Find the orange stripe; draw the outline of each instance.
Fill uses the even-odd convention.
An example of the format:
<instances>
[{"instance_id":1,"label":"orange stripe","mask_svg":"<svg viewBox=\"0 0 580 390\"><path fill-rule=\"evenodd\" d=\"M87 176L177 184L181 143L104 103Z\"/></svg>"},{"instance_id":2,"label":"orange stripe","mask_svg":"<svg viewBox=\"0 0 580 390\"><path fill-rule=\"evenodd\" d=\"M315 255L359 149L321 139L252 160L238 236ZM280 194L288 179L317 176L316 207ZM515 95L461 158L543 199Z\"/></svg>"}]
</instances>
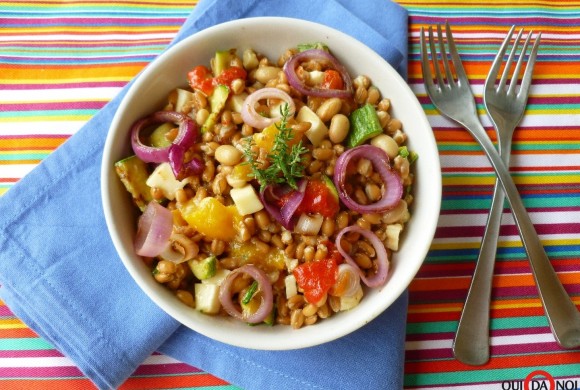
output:
<instances>
[{"instance_id":1,"label":"orange stripe","mask_svg":"<svg viewBox=\"0 0 580 390\"><path fill-rule=\"evenodd\" d=\"M471 282L471 276L465 276L463 277L446 277L422 279L414 279L410 286L410 291L438 291L447 290L468 289ZM535 285L534 277L530 274L517 275L511 274L509 275L495 275L493 281L493 286L499 288L512 287L531 286ZM576 284L580 277L580 273L576 272L560 273L557 275L563 284Z\"/></svg>"},{"instance_id":2,"label":"orange stripe","mask_svg":"<svg viewBox=\"0 0 580 390\"><path fill-rule=\"evenodd\" d=\"M32 329L25 327L27 328L16 328L0 329L0 339L17 338L38 338L38 336Z\"/></svg>"},{"instance_id":3,"label":"orange stripe","mask_svg":"<svg viewBox=\"0 0 580 390\"><path fill-rule=\"evenodd\" d=\"M534 68L534 77L538 79L553 78L564 78L568 76L572 77L574 76L579 77L580 75L577 64L573 63L557 63L558 74L553 73L555 69L554 64L538 62ZM472 80L479 79L484 80L489 72L489 62L469 61L465 61L463 64L466 72ZM409 64L409 75L413 78L419 78L422 74L420 61L411 61Z\"/></svg>"},{"instance_id":4,"label":"orange stripe","mask_svg":"<svg viewBox=\"0 0 580 390\"><path fill-rule=\"evenodd\" d=\"M73 66L66 66L62 65L56 66L39 66L29 65L25 68L14 66L0 66L0 75L3 75L0 80L17 80L21 84L31 80L38 81L49 82L53 83L58 80L81 79L84 81L89 81L93 79L100 79L113 77L117 78L130 78L137 74L148 63L134 63L132 64L120 64L83 66L79 65Z\"/></svg>"},{"instance_id":5,"label":"orange stripe","mask_svg":"<svg viewBox=\"0 0 580 390\"><path fill-rule=\"evenodd\" d=\"M0 151L16 149L17 150L24 150L47 149L53 149L61 145L68 137L36 137L32 138L16 138L0 139Z\"/></svg>"},{"instance_id":6,"label":"orange stripe","mask_svg":"<svg viewBox=\"0 0 580 390\"><path fill-rule=\"evenodd\" d=\"M195 387L210 386L227 385L227 382L210 374L197 374L189 376L172 376L169 381L167 377L130 377L118 390L137 390L149 388L162 389L169 389L177 387Z\"/></svg>"},{"instance_id":7,"label":"orange stripe","mask_svg":"<svg viewBox=\"0 0 580 390\"><path fill-rule=\"evenodd\" d=\"M0 379L0 387L3 389L14 390L18 389L35 390L61 390L65 389L70 390L86 390L97 389L93 383L89 379L79 378L72 379L68 378L64 379L7 379L9 380Z\"/></svg>"},{"instance_id":8,"label":"orange stripe","mask_svg":"<svg viewBox=\"0 0 580 390\"><path fill-rule=\"evenodd\" d=\"M555 353L532 355L527 355L523 358L517 355L513 356L506 356L492 357L489 362L481 366L468 366L454 359L450 360L432 360L425 362L406 362L404 371L408 374L417 374L436 373L460 371L471 371L488 370L529 367L544 366L549 362L550 365L569 364L577 364L580 360L580 351L567 351L563 350L559 353Z\"/></svg>"}]
</instances>

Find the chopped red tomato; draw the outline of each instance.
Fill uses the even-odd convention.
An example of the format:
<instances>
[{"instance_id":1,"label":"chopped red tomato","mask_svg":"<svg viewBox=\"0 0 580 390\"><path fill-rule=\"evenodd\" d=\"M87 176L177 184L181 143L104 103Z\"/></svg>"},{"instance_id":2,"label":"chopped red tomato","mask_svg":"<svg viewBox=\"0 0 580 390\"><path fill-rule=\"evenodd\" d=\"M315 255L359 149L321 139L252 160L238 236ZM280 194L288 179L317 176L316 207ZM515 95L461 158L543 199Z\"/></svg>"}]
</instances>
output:
<instances>
[{"instance_id":1,"label":"chopped red tomato","mask_svg":"<svg viewBox=\"0 0 580 390\"><path fill-rule=\"evenodd\" d=\"M206 66L200 65L193 68L187 75L189 82L190 86L194 89L200 90L206 94L206 95L210 95L213 91L214 87L214 80L212 76L211 72Z\"/></svg>"},{"instance_id":2,"label":"chopped red tomato","mask_svg":"<svg viewBox=\"0 0 580 390\"><path fill-rule=\"evenodd\" d=\"M336 263L337 264L342 264L344 261L344 259L336 247L334 243L328 240L326 240L321 243L326 246L328 251L327 257L333 259Z\"/></svg>"},{"instance_id":3,"label":"chopped red tomato","mask_svg":"<svg viewBox=\"0 0 580 390\"><path fill-rule=\"evenodd\" d=\"M339 210L339 202L326 184L321 181L316 180L312 180L307 183L304 198L296 211L297 216L303 213L317 213L330 218L334 217Z\"/></svg>"},{"instance_id":4,"label":"chopped red tomato","mask_svg":"<svg viewBox=\"0 0 580 390\"><path fill-rule=\"evenodd\" d=\"M344 89L344 83L342 78L339 72L333 69L329 69L324 72L324 78L320 88L329 89L335 89L340 90Z\"/></svg>"},{"instance_id":5,"label":"chopped red tomato","mask_svg":"<svg viewBox=\"0 0 580 390\"><path fill-rule=\"evenodd\" d=\"M231 88L232 81L236 79L246 79L247 73L243 68L234 66L226 69L217 77L213 77L210 69L205 66L200 65L192 69L188 74L189 85L194 89L200 90L207 95L211 95L215 87L220 84L225 85Z\"/></svg>"},{"instance_id":6,"label":"chopped red tomato","mask_svg":"<svg viewBox=\"0 0 580 390\"><path fill-rule=\"evenodd\" d=\"M241 79L245 80L247 76L247 72L242 67L233 66L224 70L220 75L215 78L215 83L225 85L231 88L231 84L233 80L237 79Z\"/></svg>"},{"instance_id":7,"label":"chopped red tomato","mask_svg":"<svg viewBox=\"0 0 580 390\"><path fill-rule=\"evenodd\" d=\"M338 266L334 258L326 258L324 259L301 264L293 270L293 274L296 279L298 285L304 292L304 296L308 302L314 304L318 303L336 282L338 277Z\"/></svg>"}]
</instances>

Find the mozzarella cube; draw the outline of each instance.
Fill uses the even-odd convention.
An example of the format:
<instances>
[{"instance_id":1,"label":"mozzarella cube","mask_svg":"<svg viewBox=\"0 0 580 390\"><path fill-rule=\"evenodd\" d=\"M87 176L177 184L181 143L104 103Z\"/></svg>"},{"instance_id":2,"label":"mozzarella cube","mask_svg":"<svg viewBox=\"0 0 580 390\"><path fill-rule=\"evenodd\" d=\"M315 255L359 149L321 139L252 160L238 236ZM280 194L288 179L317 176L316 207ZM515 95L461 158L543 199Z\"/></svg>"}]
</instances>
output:
<instances>
[{"instance_id":1,"label":"mozzarella cube","mask_svg":"<svg viewBox=\"0 0 580 390\"><path fill-rule=\"evenodd\" d=\"M187 181L186 179L180 181L177 180L169 163L165 162L158 165L145 182L150 188L157 188L161 190L165 198L171 200L175 200L175 193L178 189L182 189L186 185Z\"/></svg>"},{"instance_id":2,"label":"mozzarella cube","mask_svg":"<svg viewBox=\"0 0 580 390\"><path fill-rule=\"evenodd\" d=\"M235 204L238 211L241 215L248 215L256 212L260 210L264 207L259 197L253 187L249 184L248 184L240 188L232 188L230 191L230 195Z\"/></svg>"},{"instance_id":3,"label":"mozzarella cube","mask_svg":"<svg viewBox=\"0 0 580 390\"><path fill-rule=\"evenodd\" d=\"M196 310L206 314L216 314L220 311L219 290L219 285L216 284L198 283L194 285L195 299L195 306Z\"/></svg>"},{"instance_id":4,"label":"mozzarella cube","mask_svg":"<svg viewBox=\"0 0 580 390\"><path fill-rule=\"evenodd\" d=\"M320 145L329 132L327 127L318 116L318 115L307 106L303 106L299 111L295 119L299 122L308 122L312 125L309 130L304 133L307 137L315 147Z\"/></svg>"}]
</instances>

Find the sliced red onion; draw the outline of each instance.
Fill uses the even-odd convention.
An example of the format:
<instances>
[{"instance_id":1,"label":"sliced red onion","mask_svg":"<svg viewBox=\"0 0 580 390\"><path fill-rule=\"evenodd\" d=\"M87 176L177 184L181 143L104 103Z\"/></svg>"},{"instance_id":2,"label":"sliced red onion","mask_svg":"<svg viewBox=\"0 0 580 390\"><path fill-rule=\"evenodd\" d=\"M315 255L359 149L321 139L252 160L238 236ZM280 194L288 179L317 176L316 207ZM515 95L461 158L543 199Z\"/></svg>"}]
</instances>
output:
<instances>
[{"instance_id":1,"label":"sliced red onion","mask_svg":"<svg viewBox=\"0 0 580 390\"><path fill-rule=\"evenodd\" d=\"M173 217L170 211L155 201L150 201L145 210L138 220L138 227L134 245L136 253L141 256L152 257L157 256L168 248L170 244L170 239L173 226Z\"/></svg>"},{"instance_id":2,"label":"sliced red onion","mask_svg":"<svg viewBox=\"0 0 580 390\"><path fill-rule=\"evenodd\" d=\"M373 145L362 145L357 147L347 150L338 157L335 166L333 180L338 192L340 199L347 208L360 213L380 213L391 209L397 205L403 194L403 186L402 181L397 172L391 169L389 162L389 158L383 150ZM364 158L369 160L372 164L374 169L382 178L385 189L380 200L374 203L366 205L359 204L350 196L346 190L346 180L348 164L354 159L360 158Z\"/></svg>"},{"instance_id":3,"label":"sliced red onion","mask_svg":"<svg viewBox=\"0 0 580 390\"><path fill-rule=\"evenodd\" d=\"M278 186L268 185L264 190L260 192L260 197L266 211L277 221L288 230L293 230L294 228L295 222L293 217L297 209L303 200L307 184L307 180L303 179L297 183L298 189L293 191L290 186ZM291 192L289 198L282 208L280 208L270 200L280 200L282 196Z\"/></svg>"},{"instance_id":4,"label":"sliced red onion","mask_svg":"<svg viewBox=\"0 0 580 390\"><path fill-rule=\"evenodd\" d=\"M253 324L263 322L271 312L273 308L273 293L271 284L266 273L252 264L247 264L229 273L220 286L219 299L222 306L230 316L245 322ZM231 290L232 284L236 277L241 274L247 274L258 282L258 289L261 293L261 298L262 302L257 310L249 316L239 311L232 300L232 294Z\"/></svg>"},{"instance_id":5,"label":"sliced red onion","mask_svg":"<svg viewBox=\"0 0 580 390\"><path fill-rule=\"evenodd\" d=\"M288 104L289 115L292 116L295 111L295 104L292 98L285 92L277 88L263 88L257 90L249 95L245 100L242 106L241 113L243 121L247 124L258 129L263 129L271 125L276 122L281 118L281 114L271 118L260 115L256 110L256 105L260 100L267 99L278 99L283 101Z\"/></svg>"},{"instance_id":6,"label":"sliced red onion","mask_svg":"<svg viewBox=\"0 0 580 390\"><path fill-rule=\"evenodd\" d=\"M361 280L369 287L373 288L382 286L386 283L389 267L389 260L388 255L384 246L380 239L370 230L364 229L356 225L351 225L341 230L337 235L335 243L336 247L347 263L359 270ZM375 250L376 256L377 269L375 274L371 276L367 276L363 270L358 265L354 259L344 250L340 244L343 235L350 232L358 233L366 238L371 244Z\"/></svg>"},{"instance_id":7,"label":"sliced red onion","mask_svg":"<svg viewBox=\"0 0 580 390\"><path fill-rule=\"evenodd\" d=\"M183 150L182 153L194 144L197 138L198 134L197 124L191 118L184 114L172 111L159 111L137 121L133 124L131 131L131 142L133 150L138 157L145 162L159 163L168 162L174 145L178 145ZM166 147L154 147L146 145L141 141L140 132L151 124L166 123L171 122L176 124L180 127L178 133L172 144Z\"/></svg>"},{"instance_id":8,"label":"sliced red onion","mask_svg":"<svg viewBox=\"0 0 580 390\"><path fill-rule=\"evenodd\" d=\"M287 78L289 84L303 95L330 98L334 97L341 98L348 98L352 96L353 90L352 81L350 75L344 66L333 56L325 50L315 49L311 49L295 54L290 60L285 63L283 70ZM302 63L311 60L330 64L331 68L339 72L342 78L344 85L344 90L318 88L305 85L296 74L296 68Z\"/></svg>"}]
</instances>

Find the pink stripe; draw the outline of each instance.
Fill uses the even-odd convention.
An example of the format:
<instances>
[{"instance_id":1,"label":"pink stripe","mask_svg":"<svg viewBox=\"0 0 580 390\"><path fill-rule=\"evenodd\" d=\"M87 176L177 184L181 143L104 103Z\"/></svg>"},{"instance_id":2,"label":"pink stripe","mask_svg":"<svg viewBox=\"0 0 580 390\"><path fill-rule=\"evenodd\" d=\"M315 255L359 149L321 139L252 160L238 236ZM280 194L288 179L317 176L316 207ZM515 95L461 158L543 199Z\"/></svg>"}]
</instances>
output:
<instances>
[{"instance_id":1,"label":"pink stripe","mask_svg":"<svg viewBox=\"0 0 580 390\"><path fill-rule=\"evenodd\" d=\"M40 350L0 350L0 358L35 358L58 357L64 357L58 350L54 349L42 349Z\"/></svg>"},{"instance_id":2,"label":"pink stripe","mask_svg":"<svg viewBox=\"0 0 580 390\"><path fill-rule=\"evenodd\" d=\"M142 365L136 369L133 375L157 375L178 374L182 374L204 372L201 370L184 363L172 363L170 364L150 364Z\"/></svg>"},{"instance_id":3,"label":"pink stripe","mask_svg":"<svg viewBox=\"0 0 580 390\"><path fill-rule=\"evenodd\" d=\"M0 367L0 378L6 379L11 378L39 378L52 377L56 378L69 377L84 377L83 373L75 366L60 366L56 367Z\"/></svg>"},{"instance_id":4,"label":"pink stripe","mask_svg":"<svg viewBox=\"0 0 580 390\"><path fill-rule=\"evenodd\" d=\"M12 111L16 112L23 111L36 111L59 110L69 110L90 109L97 110L103 107L107 103L99 101L98 102L92 101L70 101L72 102L28 103L4 104L4 111Z\"/></svg>"},{"instance_id":5,"label":"pink stripe","mask_svg":"<svg viewBox=\"0 0 580 390\"><path fill-rule=\"evenodd\" d=\"M463 226L461 227L441 227L437 228L436 235L437 238L448 238L471 237L479 237L483 235L484 231L484 226ZM561 224L536 224L535 227L538 234L575 234L580 233L580 223L563 223ZM500 229L500 235L519 235L516 225L502 225Z\"/></svg>"},{"instance_id":6,"label":"pink stripe","mask_svg":"<svg viewBox=\"0 0 580 390\"><path fill-rule=\"evenodd\" d=\"M104 82L88 82L72 83L44 84L0 84L0 90L21 90L54 89L62 89L85 88L114 87L121 88L128 83L121 81L106 81Z\"/></svg>"}]
</instances>

